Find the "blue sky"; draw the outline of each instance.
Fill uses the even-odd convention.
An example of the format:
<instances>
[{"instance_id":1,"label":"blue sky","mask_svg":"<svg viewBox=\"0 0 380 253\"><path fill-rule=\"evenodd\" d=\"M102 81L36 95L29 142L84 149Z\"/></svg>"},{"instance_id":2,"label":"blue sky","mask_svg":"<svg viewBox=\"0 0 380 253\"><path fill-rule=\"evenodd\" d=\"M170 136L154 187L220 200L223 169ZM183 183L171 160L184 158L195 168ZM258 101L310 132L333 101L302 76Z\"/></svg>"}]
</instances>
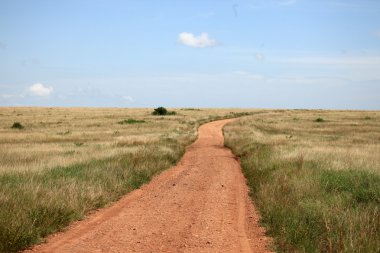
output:
<instances>
[{"instance_id":1,"label":"blue sky","mask_svg":"<svg viewBox=\"0 0 380 253\"><path fill-rule=\"evenodd\" d=\"M376 109L380 109L380 1L374 0L237 0L233 1L189 0L166 1L140 0L69 0L61 1L39 0L0 0L0 106L81 106L114 107L232 107L275 108Z\"/></svg>"}]
</instances>

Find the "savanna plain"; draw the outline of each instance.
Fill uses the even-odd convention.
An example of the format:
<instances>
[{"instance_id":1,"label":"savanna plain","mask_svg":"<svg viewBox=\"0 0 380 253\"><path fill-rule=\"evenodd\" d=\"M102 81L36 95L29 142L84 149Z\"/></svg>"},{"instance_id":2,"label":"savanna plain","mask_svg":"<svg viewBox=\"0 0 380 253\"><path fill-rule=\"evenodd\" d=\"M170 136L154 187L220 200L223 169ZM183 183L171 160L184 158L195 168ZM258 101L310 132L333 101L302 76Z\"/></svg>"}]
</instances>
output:
<instances>
[{"instance_id":1,"label":"savanna plain","mask_svg":"<svg viewBox=\"0 0 380 253\"><path fill-rule=\"evenodd\" d=\"M0 108L0 252L17 252L43 240L46 235L63 229L73 221L82 219L96 209L107 206L129 192L147 182L156 174L175 165L185 151L185 147L196 139L198 126L206 122L224 118L239 118L224 128L225 143L240 159L253 202L260 212L262 224L273 239L273 249L279 252L380 252L380 111L276 110L242 109L207 109L181 108L171 109L175 114L164 116L152 115L153 109L95 108L46 108L18 107L14 108Z\"/></svg>"}]
</instances>

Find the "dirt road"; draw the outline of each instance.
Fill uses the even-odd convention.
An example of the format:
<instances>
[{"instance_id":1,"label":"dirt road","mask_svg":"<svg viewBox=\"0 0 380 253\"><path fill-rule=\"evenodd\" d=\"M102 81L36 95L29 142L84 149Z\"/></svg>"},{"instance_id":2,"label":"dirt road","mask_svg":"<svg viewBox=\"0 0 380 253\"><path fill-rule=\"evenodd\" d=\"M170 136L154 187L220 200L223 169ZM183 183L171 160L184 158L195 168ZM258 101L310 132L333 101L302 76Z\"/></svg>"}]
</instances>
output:
<instances>
[{"instance_id":1,"label":"dirt road","mask_svg":"<svg viewBox=\"0 0 380 253\"><path fill-rule=\"evenodd\" d=\"M222 127L233 120L222 120L209 123L200 127L197 141L188 147L186 153L177 166L166 171L156 177L148 184L126 196L112 206L99 211L82 221L75 223L66 231L49 237L46 243L34 247L30 252L164 252L271 252L267 249L268 239L264 235L263 229L258 225L258 217L247 195L247 189L239 164L231 151L223 146L224 141L222 133Z\"/></svg>"}]
</instances>

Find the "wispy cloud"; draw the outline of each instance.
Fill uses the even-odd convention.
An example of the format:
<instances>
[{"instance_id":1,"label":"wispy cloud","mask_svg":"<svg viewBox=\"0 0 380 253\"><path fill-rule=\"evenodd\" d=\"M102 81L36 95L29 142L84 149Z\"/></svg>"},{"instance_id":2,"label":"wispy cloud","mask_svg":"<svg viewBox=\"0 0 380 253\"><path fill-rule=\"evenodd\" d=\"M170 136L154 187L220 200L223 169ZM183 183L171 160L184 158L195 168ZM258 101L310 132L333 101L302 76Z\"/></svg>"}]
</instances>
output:
<instances>
[{"instance_id":1,"label":"wispy cloud","mask_svg":"<svg viewBox=\"0 0 380 253\"><path fill-rule=\"evenodd\" d=\"M51 87L44 86L44 85L40 83L36 83L29 87L29 90L31 94L38 96L47 96L49 95L53 92L53 88Z\"/></svg>"},{"instance_id":2,"label":"wispy cloud","mask_svg":"<svg viewBox=\"0 0 380 253\"><path fill-rule=\"evenodd\" d=\"M380 30L375 32L374 31L375 36L380 38Z\"/></svg>"},{"instance_id":3,"label":"wispy cloud","mask_svg":"<svg viewBox=\"0 0 380 253\"><path fill-rule=\"evenodd\" d=\"M218 45L218 42L214 39L209 38L208 33L203 33L200 35L199 36L195 36L194 34L186 32L183 32L178 35L178 40L181 44L192 47L199 48L214 47Z\"/></svg>"}]
</instances>

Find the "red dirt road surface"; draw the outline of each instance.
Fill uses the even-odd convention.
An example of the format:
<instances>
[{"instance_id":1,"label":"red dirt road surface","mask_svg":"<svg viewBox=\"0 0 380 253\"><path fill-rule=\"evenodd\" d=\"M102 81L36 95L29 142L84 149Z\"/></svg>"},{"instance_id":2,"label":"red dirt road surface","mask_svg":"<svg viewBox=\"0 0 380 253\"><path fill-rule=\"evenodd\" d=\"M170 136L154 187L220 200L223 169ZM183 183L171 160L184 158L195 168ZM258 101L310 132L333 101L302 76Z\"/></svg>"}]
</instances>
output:
<instances>
[{"instance_id":1,"label":"red dirt road surface","mask_svg":"<svg viewBox=\"0 0 380 253\"><path fill-rule=\"evenodd\" d=\"M222 126L234 120L221 120L202 125L199 129L198 139L192 145L188 146L185 154L177 166L167 170L139 189L132 192L110 207L100 210L82 221L76 222L65 231L48 237L47 242L37 246L26 252L168 252L271 252L268 248L270 239L265 237L263 228L259 226L258 221L259 217L248 197L246 184L239 163L231 151L223 146L224 142L222 131Z\"/></svg>"}]
</instances>

